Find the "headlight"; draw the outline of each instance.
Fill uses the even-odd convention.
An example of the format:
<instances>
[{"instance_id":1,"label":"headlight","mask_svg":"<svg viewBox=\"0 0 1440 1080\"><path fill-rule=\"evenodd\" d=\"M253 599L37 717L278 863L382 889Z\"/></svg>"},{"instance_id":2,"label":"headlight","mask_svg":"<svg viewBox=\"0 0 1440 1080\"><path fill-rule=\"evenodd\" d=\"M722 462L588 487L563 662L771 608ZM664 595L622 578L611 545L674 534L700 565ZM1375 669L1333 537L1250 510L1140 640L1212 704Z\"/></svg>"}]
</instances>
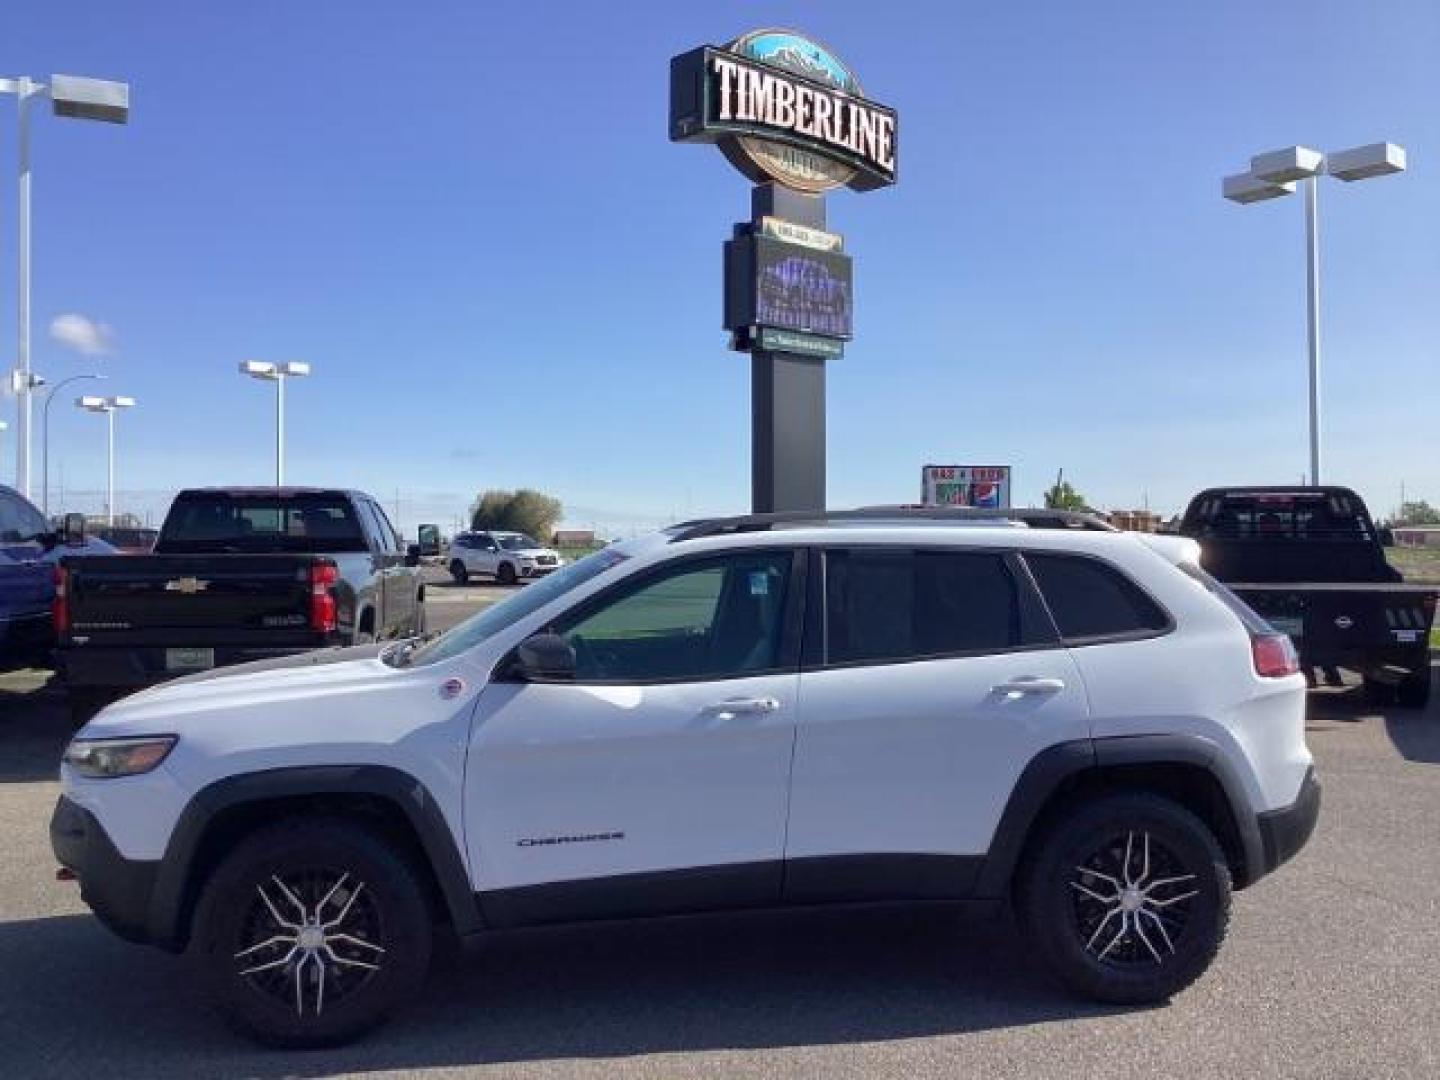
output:
<instances>
[{"instance_id":1,"label":"headlight","mask_svg":"<svg viewBox=\"0 0 1440 1080\"><path fill-rule=\"evenodd\" d=\"M100 739L76 739L71 741L63 755L64 762L80 775L91 778L114 778L138 775L151 771L163 761L177 742L177 737L172 735Z\"/></svg>"}]
</instances>

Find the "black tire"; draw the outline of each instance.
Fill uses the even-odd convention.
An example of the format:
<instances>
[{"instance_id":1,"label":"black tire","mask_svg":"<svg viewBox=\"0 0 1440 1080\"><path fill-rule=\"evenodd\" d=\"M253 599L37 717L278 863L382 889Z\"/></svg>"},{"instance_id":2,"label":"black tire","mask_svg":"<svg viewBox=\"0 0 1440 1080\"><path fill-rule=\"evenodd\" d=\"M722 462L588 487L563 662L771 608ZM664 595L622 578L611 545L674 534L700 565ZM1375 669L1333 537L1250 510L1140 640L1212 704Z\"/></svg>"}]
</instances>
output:
<instances>
[{"instance_id":1,"label":"black tire","mask_svg":"<svg viewBox=\"0 0 1440 1080\"><path fill-rule=\"evenodd\" d=\"M502 562L497 569L497 580L500 585L506 587L511 587L515 585L517 580L517 575L514 565L508 562Z\"/></svg>"},{"instance_id":2,"label":"black tire","mask_svg":"<svg viewBox=\"0 0 1440 1080\"><path fill-rule=\"evenodd\" d=\"M1016 899L1018 919L1034 947L1061 982L1075 993L1110 1004L1144 1004L1164 1001L1194 982L1209 966L1225 937L1230 912L1231 878L1223 853L1208 827L1186 808L1147 792L1103 796L1054 818L1030 849L1020 870ZM1126 874L1142 889L1122 902ZM1135 902L1146 916L1123 909Z\"/></svg>"},{"instance_id":3,"label":"black tire","mask_svg":"<svg viewBox=\"0 0 1440 1080\"><path fill-rule=\"evenodd\" d=\"M1397 700L1397 689L1395 685L1366 675L1363 679L1363 690L1366 703L1378 707L1393 706Z\"/></svg>"},{"instance_id":4,"label":"black tire","mask_svg":"<svg viewBox=\"0 0 1440 1080\"><path fill-rule=\"evenodd\" d=\"M451 561L449 568L450 575L456 584L462 586L467 584L469 579L469 573L465 564L459 558Z\"/></svg>"},{"instance_id":5,"label":"black tire","mask_svg":"<svg viewBox=\"0 0 1440 1080\"><path fill-rule=\"evenodd\" d=\"M1400 707L1411 709L1424 709L1430 700L1431 684L1430 671L1427 665L1403 679L1395 690L1395 700Z\"/></svg>"},{"instance_id":6,"label":"black tire","mask_svg":"<svg viewBox=\"0 0 1440 1080\"><path fill-rule=\"evenodd\" d=\"M414 617L412 629L414 636L421 636L426 632L427 620L427 610L425 604L425 598L423 592L416 597L416 612Z\"/></svg>"},{"instance_id":7,"label":"black tire","mask_svg":"<svg viewBox=\"0 0 1440 1080\"><path fill-rule=\"evenodd\" d=\"M268 1045L293 1048L334 1045L350 1041L384 1021L419 994L428 969L433 932L426 900L415 869L406 857L379 836L342 818L288 819L252 833L226 856L205 884L195 915L190 950L213 1006L238 1032ZM290 960L292 928L301 924L294 903L322 922L344 917L325 942L337 962L326 961L323 949ZM348 891L345 880L362 885Z\"/></svg>"}]
</instances>

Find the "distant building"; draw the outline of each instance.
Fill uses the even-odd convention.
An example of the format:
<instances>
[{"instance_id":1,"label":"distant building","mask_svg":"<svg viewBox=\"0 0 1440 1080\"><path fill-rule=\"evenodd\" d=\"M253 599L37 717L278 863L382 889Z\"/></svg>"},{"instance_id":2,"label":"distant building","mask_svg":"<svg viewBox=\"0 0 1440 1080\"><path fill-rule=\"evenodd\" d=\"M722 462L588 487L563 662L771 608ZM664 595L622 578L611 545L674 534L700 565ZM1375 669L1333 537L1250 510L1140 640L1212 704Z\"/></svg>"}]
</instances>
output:
<instances>
[{"instance_id":1,"label":"distant building","mask_svg":"<svg viewBox=\"0 0 1440 1080\"><path fill-rule=\"evenodd\" d=\"M1396 526L1393 530L1396 545L1406 547L1440 547L1440 526Z\"/></svg>"},{"instance_id":2,"label":"distant building","mask_svg":"<svg viewBox=\"0 0 1440 1080\"><path fill-rule=\"evenodd\" d=\"M596 537L593 530L558 530L554 533L553 546L557 548L592 548L597 546Z\"/></svg>"},{"instance_id":3,"label":"distant building","mask_svg":"<svg viewBox=\"0 0 1440 1080\"><path fill-rule=\"evenodd\" d=\"M1109 521L1114 527L1126 531L1153 533L1158 531L1162 522L1161 515L1145 510L1113 510L1107 516Z\"/></svg>"}]
</instances>

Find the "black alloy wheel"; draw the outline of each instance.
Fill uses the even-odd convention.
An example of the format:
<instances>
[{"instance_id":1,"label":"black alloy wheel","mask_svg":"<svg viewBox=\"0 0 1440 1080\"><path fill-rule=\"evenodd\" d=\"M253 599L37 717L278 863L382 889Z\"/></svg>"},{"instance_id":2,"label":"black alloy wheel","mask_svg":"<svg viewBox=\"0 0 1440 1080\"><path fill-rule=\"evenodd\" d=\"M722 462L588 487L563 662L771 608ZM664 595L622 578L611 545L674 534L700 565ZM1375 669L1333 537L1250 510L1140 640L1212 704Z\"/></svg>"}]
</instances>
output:
<instances>
[{"instance_id":1,"label":"black alloy wheel","mask_svg":"<svg viewBox=\"0 0 1440 1080\"><path fill-rule=\"evenodd\" d=\"M381 1022L418 994L428 967L432 933L425 897L410 861L380 837L344 819L288 820L252 833L225 858L207 882L197 911L191 947L216 1008L238 1031L266 1044L289 1047L333 1045L353 1039Z\"/></svg>"},{"instance_id":2,"label":"black alloy wheel","mask_svg":"<svg viewBox=\"0 0 1440 1080\"><path fill-rule=\"evenodd\" d=\"M1021 873L1016 908L1027 933L1052 971L1073 991L1104 1002L1135 1004L1163 1001L1198 979L1214 958L1225 935L1230 908L1231 876L1222 851L1208 827L1185 807L1150 793L1109 794L1053 821L1030 853Z\"/></svg>"}]
</instances>

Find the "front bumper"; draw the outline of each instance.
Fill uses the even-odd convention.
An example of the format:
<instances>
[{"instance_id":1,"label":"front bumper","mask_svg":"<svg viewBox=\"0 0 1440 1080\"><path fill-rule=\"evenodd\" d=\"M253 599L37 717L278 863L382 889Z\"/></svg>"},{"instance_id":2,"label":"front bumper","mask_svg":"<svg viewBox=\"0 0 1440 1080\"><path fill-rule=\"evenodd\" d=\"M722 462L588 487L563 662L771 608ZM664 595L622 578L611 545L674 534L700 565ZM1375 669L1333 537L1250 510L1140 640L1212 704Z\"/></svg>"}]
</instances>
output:
<instances>
[{"instance_id":1,"label":"front bumper","mask_svg":"<svg viewBox=\"0 0 1440 1080\"><path fill-rule=\"evenodd\" d=\"M1263 849L1264 873L1269 873L1290 859L1303 848L1310 838L1317 824L1321 801L1320 785L1312 766L1307 772L1296 799L1290 806L1259 814L1257 820Z\"/></svg>"},{"instance_id":2,"label":"front bumper","mask_svg":"<svg viewBox=\"0 0 1440 1080\"><path fill-rule=\"evenodd\" d=\"M130 860L121 855L95 816L63 795L58 801L50 825L52 850L60 864L74 872L79 880L82 899L108 928L124 939L141 943L150 941L148 917L160 865L158 861Z\"/></svg>"}]
</instances>

